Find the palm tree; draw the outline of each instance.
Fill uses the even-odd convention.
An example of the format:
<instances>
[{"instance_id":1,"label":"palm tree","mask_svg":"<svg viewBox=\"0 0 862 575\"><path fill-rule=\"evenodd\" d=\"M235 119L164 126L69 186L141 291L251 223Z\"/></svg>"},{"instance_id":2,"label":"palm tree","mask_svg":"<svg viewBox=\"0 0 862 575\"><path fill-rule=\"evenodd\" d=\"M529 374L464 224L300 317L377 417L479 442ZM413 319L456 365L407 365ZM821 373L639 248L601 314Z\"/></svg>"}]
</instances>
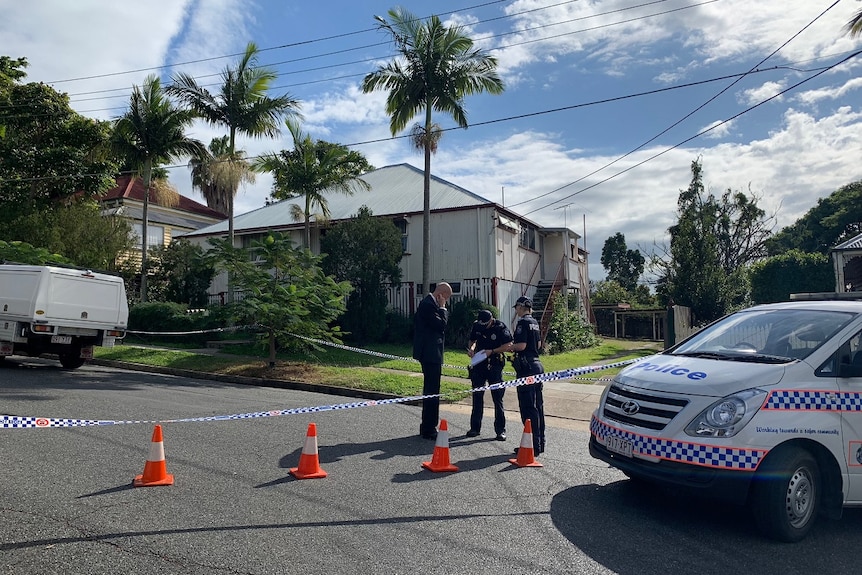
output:
<instances>
[{"instance_id":1,"label":"palm tree","mask_svg":"<svg viewBox=\"0 0 862 575\"><path fill-rule=\"evenodd\" d=\"M375 17L381 28L391 34L400 58L367 75L363 81L363 91L367 93L379 89L389 90L385 110L390 116L390 129L393 136L405 128L410 120L423 111L425 120L413 130L413 144L424 150L423 276L423 294L428 292L430 272L430 193L431 158L442 132L432 121L432 111L442 112L451 116L460 128L468 127L464 98L469 95L485 92L500 94L505 87L496 72L497 59L473 47L473 41L465 35L462 26L444 27L438 16L432 16L427 22L420 21L408 11L400 7L389 10L390 22L379 16Z\"/></svg>"},{"instance_id":2,"label":"palm tree","mask_svg":"<svg viewBox=\"0 0 862 575\"><path fill-rule=\"evenodd\" d=\"M222 125L229 129L227 153L227 162L236 162L240 160L236 155L236 138L237 132L252 137L275 137L279 134L278 121L284 115L293 116L298 115L299 103L287 94L275 98L267 96L268 89L277 76L275 72L267 68L256 66L258 49L251 41L247 46L244 54L235 67L226 67L221 74L222 84L218 93L213 94L198 84L194 77L182 72L173 78L172 85L167 88L168 93L187 105L191 111L211 125ZM238 189L238 185L230 190L228 201L229 241L233 246L234 238L234 198Z\"/></svg>"},{"instance_id":3,"label":"palm tree","mask_svg":"<svg viewBox=\"0 0 862 575\"><path fill-rule=\"evenodd\" d=\"M860 9L854 16L845 26L845 29L851 37L862 35L862 9Z\"/></svg>"},{"instance_id":4,"label":"palm tree","mask_svg":"<svg viewBox=\"0 0 862 575\"><path fill-rule=\"evenodd\" d=\"M193 156L187 165L191 171L192 186L200 191L209 207L226 215L229 211L230 199L241 183L254 183L255 175L248 162L243 151L235 151L232 161L228 150L229 140L228 136L213 138L208 148L200 155Z\"/></svg>"},{"instance_id":5,"label":"palm tree","mask_svg":"<svg viewBox=\"0 0 862 575\"><path fill-rule=\"evenodd\" d=\"M147 273L148 209L154 171L162 164L172 162L184 156L199 154L204 147L202 143L186 136L185 131L194 121L194 116L191 112L177 108L167 97L157 76L151 75L144 80L143 87L134 86L128 111L115 122L111 143L116 153L127 161L134 172L142 177L145 190L142 212L141 301L147 302Z\"/></svg>"},{"instance_id":6,"label":"palm tree","mask_svg":"<svg viewBox=\"0 0 862 575\"><path fill-rule=\"evenodd\" d=\"M320 210L314 213L318 222L330 219L330 213L324 193L332 191L351 195L357 185L367 191L371 187L359 177L373 168L361 153L349 150L346 146L319 140L313 140L308 134L304 134L296 121L289 119L285 123L293 139L294 149L261 156L254 164L254 169L272 173L274 178L272 198L277 200L304 197L305 202L304 209L294 204L291 211L295 221L304 220L304 247L310 248L310 221L314 210Z\"/></svg>"}]
</instances>

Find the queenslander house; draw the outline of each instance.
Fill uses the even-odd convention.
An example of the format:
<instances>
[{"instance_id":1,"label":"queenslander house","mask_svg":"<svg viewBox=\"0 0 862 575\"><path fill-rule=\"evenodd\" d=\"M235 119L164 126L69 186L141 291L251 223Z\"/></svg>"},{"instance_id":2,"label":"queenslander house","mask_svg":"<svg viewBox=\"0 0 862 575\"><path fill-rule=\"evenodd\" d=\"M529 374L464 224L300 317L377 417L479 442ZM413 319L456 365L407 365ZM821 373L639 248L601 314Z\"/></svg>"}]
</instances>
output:
<instances>
[{"instance_id":1,"label":"queenslander house","mask_svg":"<svg viewBox=\"0 0 862 575\"><path fill-rule=\"evenodd\" d=\"M534 312L545 330L551 314L546 308L552 294L560 292L576 295L580 311L586 319L590 319L588 264L588 251L578 242L582 237L569 228L543 228L512 210L447 181L432 175L430 191L431 244L430 283L445 281L452 285L454 301L472 296L497 307L508 324L514 318L512 307L518 296L525 295L534 299ZM423 171L409 164L396 164L376 169L360 177L371 186L369 192L356 185L352 196L341 193L324 194L331 214L328 226L353 218L364 205L377 217L390 219L401 231L403 252L401 261L402 283L388 289L389 307L407 315L412 313L423 296L422 287ZM304 223L293 221L290 207L294 200L284 200L234 217L235 246L246 246L274 231L289 234L296 245L302 245ZM206 248L208 238L228 236L228 221L224 221L187 233L182 236ZM224 300L228 288L226 274L216 277L209 291L211 300ZM312 222L310 250L320 254L320 239L326 228Z\"/></svg>"}]
</instances>

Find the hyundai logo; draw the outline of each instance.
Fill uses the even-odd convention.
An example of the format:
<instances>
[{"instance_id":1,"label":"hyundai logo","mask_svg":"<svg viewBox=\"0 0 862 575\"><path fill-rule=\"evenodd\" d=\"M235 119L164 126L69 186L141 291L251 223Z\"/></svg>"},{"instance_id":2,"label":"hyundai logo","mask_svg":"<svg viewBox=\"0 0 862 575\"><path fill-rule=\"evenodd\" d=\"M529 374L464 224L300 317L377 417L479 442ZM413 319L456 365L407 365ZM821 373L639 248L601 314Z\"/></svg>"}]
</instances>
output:
<instances>
[{"instance_id":1,"label":"hyundai logo","mask_svg":"<svg viewBox=\"0 0 862 575\"><path fill-rule=\"evenodd\" d=\"M630 400L623 403L621 407L624 413L628 415L633 415L637 413L640 409L640 405L635 401Z\"/></svg>"}]
</instances>

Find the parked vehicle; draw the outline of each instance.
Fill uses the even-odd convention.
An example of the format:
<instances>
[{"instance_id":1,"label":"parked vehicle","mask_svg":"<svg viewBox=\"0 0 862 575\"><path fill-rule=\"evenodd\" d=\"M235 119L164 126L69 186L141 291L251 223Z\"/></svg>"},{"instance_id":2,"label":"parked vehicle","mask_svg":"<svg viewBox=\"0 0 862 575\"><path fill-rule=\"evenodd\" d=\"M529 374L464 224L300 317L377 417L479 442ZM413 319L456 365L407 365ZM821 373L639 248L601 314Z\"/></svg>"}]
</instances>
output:
<instances>
[{"instance_id":1,"label":"parked vehicle","mask_svg":"<svg viewBox=\"0 0 862 575\"><path fill-rule=\"evenodd\" d=\"M85 270L45 266L5 264L0 266L0 360L10 355L39 356L45 354L56 354L64 368L76 369L93 357L93 346L112 347L116 340L125 336L129 311L123 279L117 276Z\"/></svg>"},{"instance_id":2,"label":"parked vehicle","mask_svg":"<svg viewBox=\"0 0 862 575\"><path fill-rule=\"evenodd\" d=\"M662 353L641 360L620 372L606 389L591 421L590 453L634 479L740 504L749 504L759 528L770 537L786 542L804 539L819 514L839 519L843 508L862 505L862 301L798 301L753 307L727 316Z\"/></svg>"}]
</instances>

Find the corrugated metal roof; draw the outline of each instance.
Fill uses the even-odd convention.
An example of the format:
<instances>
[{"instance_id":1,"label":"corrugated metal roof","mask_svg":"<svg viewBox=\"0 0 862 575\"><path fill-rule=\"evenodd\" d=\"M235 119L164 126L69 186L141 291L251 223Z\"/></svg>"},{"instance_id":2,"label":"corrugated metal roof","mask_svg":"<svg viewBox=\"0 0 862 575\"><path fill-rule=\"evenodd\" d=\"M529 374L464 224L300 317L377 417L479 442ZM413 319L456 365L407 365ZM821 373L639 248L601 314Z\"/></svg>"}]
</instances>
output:
<instances>
[{"instance_id":1,"label":"corrugated metal roof","mask_svg":"<svg viewBox=\"0 0 862 575\"><path fill-rule=\"evenodd\" d=\"M163 224L190 230L196 230L206 226L206 222L189 217L185 217L182 213L168 212L160 212L151 208L148 212L148 224ZM130 219L139 221L143 221L143 211L142 207L125 204L121 212L121 215ZM174 235L179 236L183 231L177 231Z\"/></svg>"},{"instance_id":2,"label":"corrugated metal roof","mask_svg":"<svg viewBox=\"0 0 862 575\"><path fill-rule=\"evenodd\" d=\"M833 251L840 250L862 249L862 233L832 248Z\"/></svg>"},{"instance_id":3,"label":"corrugated metal roof","mask_svg":"<svg viewBox=\"0 0 862 575\"><path fill-rule=\"evenodd\" d=\"M356 185L355 192L350 196L337 192L325 193L332 220L344 220L355 216L363 205L368 207L375 216L421 213L423 209L423 171L408 164L398 164L377 169L361 176L371 187L370 192ZM285 200L234 217L234 231L275 228L295 223L290 214L290 206L302 200ZM432 175L430 193L431 210L459 208L494 203L452 183ZM228 222L224 221L187 234L193 236L225 233L228 229Z\"/></svg>"}]
</instances>

